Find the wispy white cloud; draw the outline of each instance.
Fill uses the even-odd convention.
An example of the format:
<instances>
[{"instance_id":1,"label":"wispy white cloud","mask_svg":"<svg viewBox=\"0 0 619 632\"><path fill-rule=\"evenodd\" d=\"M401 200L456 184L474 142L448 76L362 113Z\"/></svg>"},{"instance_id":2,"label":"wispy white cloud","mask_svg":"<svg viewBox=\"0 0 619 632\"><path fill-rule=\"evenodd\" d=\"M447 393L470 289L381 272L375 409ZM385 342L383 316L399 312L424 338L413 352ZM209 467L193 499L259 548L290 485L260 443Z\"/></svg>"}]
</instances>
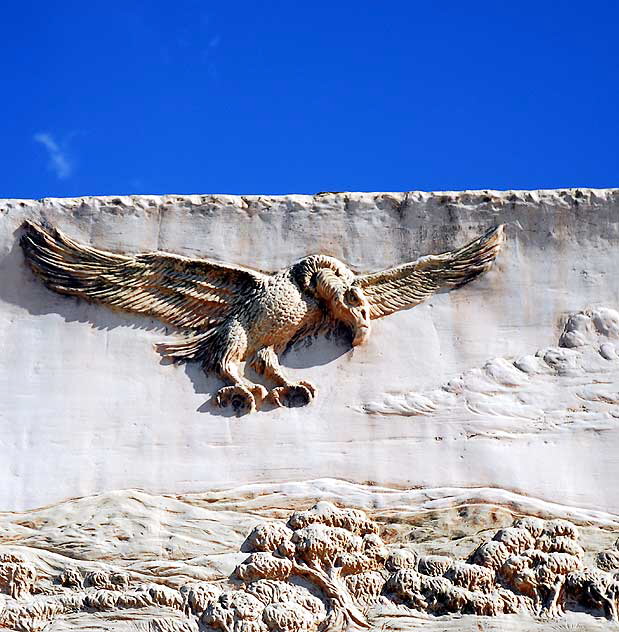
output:
<instances>
[{"instance_id":1,"label":"wispy white cloud","mask_svg":"<svg viewBox=\"0 0 619 632\"><path fill-rule=\"evenodd\" d=\"M61 147L51 134L47 132L41 132L34 135L33 140L44 146L47 151L49 159L49 166L55 173L58 179L67 179L73 174L73 165L66 152Z\"/></svg>"}]
</instances>

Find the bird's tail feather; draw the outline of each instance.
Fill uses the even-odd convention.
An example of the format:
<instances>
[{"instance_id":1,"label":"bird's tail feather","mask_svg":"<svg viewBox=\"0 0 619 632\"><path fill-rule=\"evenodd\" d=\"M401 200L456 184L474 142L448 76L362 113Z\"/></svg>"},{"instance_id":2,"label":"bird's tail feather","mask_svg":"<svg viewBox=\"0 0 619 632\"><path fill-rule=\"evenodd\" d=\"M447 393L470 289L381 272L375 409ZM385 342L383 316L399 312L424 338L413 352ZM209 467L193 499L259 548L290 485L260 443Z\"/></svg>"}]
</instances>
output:
<instances>
[{"instance_id":1,"label":"bird's tail feather","mask_svg":"<svg viewBox=\"0 0 619 632\"><path fill-rule=\"evenodd\" d=\"M215 328L202 333L190 334L183 338L177 338L174 342L168 343L158 343L155 348L162 356L167 357L175 361L203 360L206 349L215 332Z\"/></svg>"}]
</instances>

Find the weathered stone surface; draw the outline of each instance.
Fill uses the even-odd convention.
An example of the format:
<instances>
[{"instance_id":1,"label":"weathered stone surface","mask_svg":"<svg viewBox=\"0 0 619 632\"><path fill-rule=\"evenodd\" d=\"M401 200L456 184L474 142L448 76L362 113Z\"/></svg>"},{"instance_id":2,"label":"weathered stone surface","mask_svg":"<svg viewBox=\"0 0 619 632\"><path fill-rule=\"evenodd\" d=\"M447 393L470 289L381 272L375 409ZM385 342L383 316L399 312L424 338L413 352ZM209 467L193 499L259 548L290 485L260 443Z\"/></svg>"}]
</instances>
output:
<instances>
[{"instance_id":1,"label":"weathered stone surface","mask_svg":"<svg viewBox=\"0 0 619 632\"><path fill-rule=\"evenodd\" d=\"M612 414L606 414L609 431L587 432L586 418L574 428L542 437L524 431L502 442L492 435L501 425L501 418L472 409L458 417L370 415L363 408L389 393L429 392L494 358L517 358L557 344L566 317L592 305L617 306L615 275L619 257L619 191L580 190L557 191L378 194L330 194L278 197L186 196L99 198L1 202L0 327L3 369L0 375L3 402L0 440L5 447L0 507L19 509L108 489L137 486L155 490L201 491L207 487L261 480L300 480L323 475L401 485L496 485L551 499L557 496L557 476L564 501L618 511L619 499L615 486L601 484L614 466L617 443ZM494 270L459 291L436 296L416 308L376 321L369 344L351 351L342 343L320 339L306 349L291 352L283 359L291 373L315 382L321 395L309 407L262 412L240 419L224 417L205 402L221 383L204 377L197 365L163 366L151 347L165 336L156 321L120 313L54 294L43 288L26 267L16 238L25 218L47 220L83 242L122 253L159 249L272 271L314 251L336 256L361 272L379 269L460 244L499 222L506 223L507 242Z\"/></svg>"},{"instance_id":2,"label":"weathered stone surface","mask_svg":"<svg viewBox=\"0 0 619 632\"><path fill-rule=\"evenodd\" d=\"M0 446L0 624L22 630L124 629L122 620L144 629L174 632L203 629L281 630L368 623L373 629L484 630L558 629L547 617L582 630L605 629L617 615L619 510L617 451L619 447L619 190L574 189L553 191L377 194L347 193L306 196L156 196L0 201ZM457 247L504 222L507 239L493 267L484 275L456 291L437 294L417 307L373 321L369 342L351 350L347 339L334 335L304 341L282 356L293 380L311 380L319 394L308 406L286 409L269 406L239 418L213 406L209 400L222 383L195 364L167 365L152 349L174 332L157 321L49 292L27 267L18 242L25 219L49 222L83 244L122 253L159 250L267 271L283 268L309 253L332 255L363 274Z\"/></svg>"}]
</instances>

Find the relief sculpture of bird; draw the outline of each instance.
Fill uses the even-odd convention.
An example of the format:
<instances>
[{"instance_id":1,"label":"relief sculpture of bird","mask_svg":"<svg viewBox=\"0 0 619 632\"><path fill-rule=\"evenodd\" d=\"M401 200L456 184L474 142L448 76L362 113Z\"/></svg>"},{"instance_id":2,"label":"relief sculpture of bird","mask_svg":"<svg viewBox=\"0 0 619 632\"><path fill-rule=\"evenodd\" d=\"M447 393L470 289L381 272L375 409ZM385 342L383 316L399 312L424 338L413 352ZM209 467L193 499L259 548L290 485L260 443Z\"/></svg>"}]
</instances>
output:
<instances>
[{"instance_id":1,"label":"relief sculpture of bird","mask_svg":"<svg viewBox=\"0 0 619 632\"><path fill-rule=\"evenodd\" d=\"M462 247L447 253L422 257L413 262L375 273L358 275L337 259L323 255L307 256L287 268L270 274L202 259L195 259L162 252L127 255L103 251L77 242L57 230L26 221L21 242L28 263L47 287L62 294L75 296L120 310L149 315L182 331L182 337L168 344L157 345L160 352L176 361L199 361L206 372L214 372L227 384L214 395L214 402L220 406L232 405L237 414L255 411L266 399L277 405L307 404L315 396L315 387L307 381L290 381L279 363L278 355L294 341L325 328L343 324L352 330L352 346L363 344L370 334L372 320L415 306L442 289L456 288L467 283L489 269L498 254L504 239L503 226L494 227L482 236ZM238 366L244 361L275 386L270 391L243 376Z\"/></svg>"}]
</instances>

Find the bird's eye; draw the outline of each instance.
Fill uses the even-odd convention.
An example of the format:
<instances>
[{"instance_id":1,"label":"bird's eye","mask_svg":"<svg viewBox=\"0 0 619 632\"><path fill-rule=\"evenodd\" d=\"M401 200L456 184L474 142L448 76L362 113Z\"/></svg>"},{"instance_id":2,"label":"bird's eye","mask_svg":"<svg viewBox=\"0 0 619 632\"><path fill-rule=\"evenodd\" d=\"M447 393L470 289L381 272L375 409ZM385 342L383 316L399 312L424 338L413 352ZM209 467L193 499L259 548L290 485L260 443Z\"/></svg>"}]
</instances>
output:
<instances>
[{"instance_id":1,"label":"bird's eye","mask_svg":"<svg viewBox=\"0 0 619 632\"><path fill-rule=\"evenodd\" d=\"M361 298L357 292L352 289L348 289L345 295L345 299L348 304L354 306L359 306L362 302Z\"/></svg>"}]
</instances>

